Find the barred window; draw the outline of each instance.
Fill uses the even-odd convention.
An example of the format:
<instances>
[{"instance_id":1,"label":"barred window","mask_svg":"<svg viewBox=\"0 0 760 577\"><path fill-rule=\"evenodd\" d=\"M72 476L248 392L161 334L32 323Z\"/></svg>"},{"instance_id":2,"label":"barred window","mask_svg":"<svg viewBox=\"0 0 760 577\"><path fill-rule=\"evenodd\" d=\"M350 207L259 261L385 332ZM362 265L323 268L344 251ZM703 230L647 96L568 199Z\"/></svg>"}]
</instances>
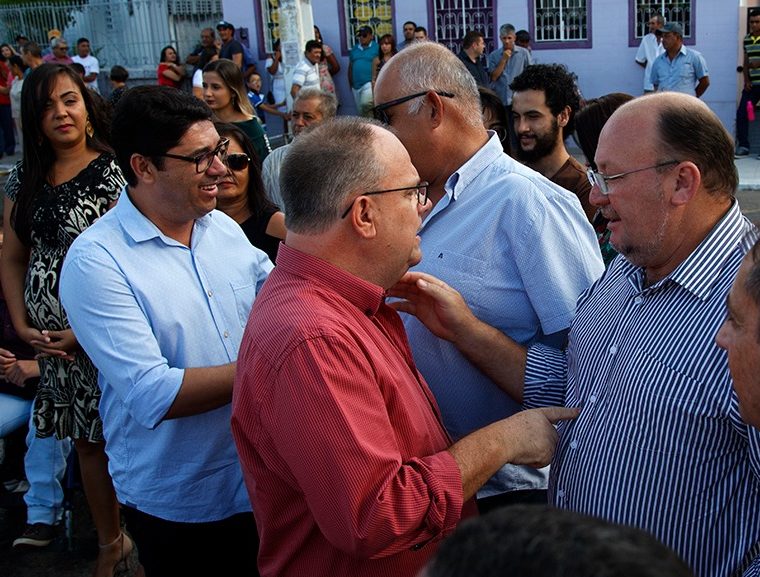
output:
<instances>
[{"instance_id":1,"label":"barred window","mask_svg":"<svg viewBox=\"0 0 760 577\"><path fill-rule=\"evenodd\" d=\"M262 28L265 52L269 54L273 52L273 43L280 38L279 23L279 4L278 0L261 0Z\"/></svg>"},{"instance_id":2,"label":"barred window","mask_svg":"<svg viewBox=\"0 0 760 577\"><path fill-rule=\"evenodd\" d=\"M586 41L589 37L587 0L534 0L534 38L536 43L549 42Z\"/></svg>"},{"instance_id":3,"label":"barred window","mask_svg":"<svg viewBox=\"0 0 760 577\"><path fill-rule=\"evenodd\" d=\"M494 48L494 0L436 0L433 5L433 13L435 25L435 31L429 31L430 38L443 44L457 54L461 49L461 42L467 31L480 31L484 36L488 52Z\"/></svg>"},{"instance_id":4,"label":"barred window","mask_svg":"<svg viewBox=\"0 0 760 577\"><path fill-rule=\"evenodd\" d=\"M392 0L344 0L344 11L345 19L344 23L346 42L346 49L350 50L357 41L357 33L361 27L368 26L372 28L376 41L384 34L393 34L393 19Z\"/></svg>"},{"instance_id":5,"label":"barred window","mask_svg":"<svg viewBox=\"0 0 760 577\"><path fill-rule=\"evenodd\" d=\"M650 18L655 15L659 14L663 16L665 22L678 22L683 28L683 35L684 39L692 38L694 6L693 8L694 0L634 0L633 5L633 20L635 24L635 38L640 39L649 32L648 23Z\"/></svg>"}]
</instances>

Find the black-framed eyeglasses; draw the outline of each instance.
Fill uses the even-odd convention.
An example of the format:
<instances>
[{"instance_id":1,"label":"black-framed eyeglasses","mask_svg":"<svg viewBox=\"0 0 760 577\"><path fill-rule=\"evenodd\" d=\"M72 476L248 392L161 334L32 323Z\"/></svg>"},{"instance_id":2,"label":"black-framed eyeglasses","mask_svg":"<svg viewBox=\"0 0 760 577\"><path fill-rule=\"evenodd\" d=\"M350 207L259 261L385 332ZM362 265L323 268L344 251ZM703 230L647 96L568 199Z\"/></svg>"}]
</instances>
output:
<instances>
[{"instance_id":1,"label":"black-framed eyeglasses","mask_svg":"<svg viewBox=\"0 0 760 577\"><path fill-rule=\"evenodd\" d=\"M231 170L236 171L240 171L248 167L251 161L250 157L246 154L242 153L228 153L226 157L225 163Z\"/></svg>"},{"instance_id":2,"label":"black-framed eyeglasses","mask_svg":"<svg viewBox=\"0 0 760 577\"><path fill-rule=\"evenodd\" d=\"M591 185L599 188L600 193L606 196L609 194L609 181L615 180L631 174L672 165L678 164L682 161L674 160L664 162L654 165L632 170L613 175L606 175L591 168L587 169L587 177Z\"/></svg>"},{"instance_id":3,"label":"black-framed eyeglasses","mask_svg":"<svg viewBox=\"0 0 760 577\"><path fill-rule=\"evenodd\" d=\"M166 153L157 155L158 156L176 159L195 163L196 167L196 173L203 173L207 171L213 163L214 158L218 156L221 161L226 164L227 154L230 142L229 138L223 138L213 150L205 152L193 157Z\"/></svg>"},{"instance_id":4,"label":"black-framed eyeglasses","mask_svg":"<svg viewBox=\"0 0 760 577\"><path fill-rule=\"evenodd\" d=\"M416 185L412 186L366 192L359 195L354 198L341 216L343 220L348 214L356 200L358 198L362 196L368 196L401 191L416 190L417 200L419 204L424 206L427 202L428 194L428 190L429 182L423 181Z\"/></svg>"},{"instance_id":5,"label":"black-framed eyeglasses","mask_svg":"<svg viewBox=\"0 0 760 577\"><path fill-rule=\"evenodd\" d=\"M384 124L390 125L390 120L386 112L390 108L419 97L426 95L430 91L421 92L399 98L374 106L372 110L374 118ZM456 97L453 93L442 91L433 91L438 95L443 97L452 98Z\"/></svg>"}]
</instances>

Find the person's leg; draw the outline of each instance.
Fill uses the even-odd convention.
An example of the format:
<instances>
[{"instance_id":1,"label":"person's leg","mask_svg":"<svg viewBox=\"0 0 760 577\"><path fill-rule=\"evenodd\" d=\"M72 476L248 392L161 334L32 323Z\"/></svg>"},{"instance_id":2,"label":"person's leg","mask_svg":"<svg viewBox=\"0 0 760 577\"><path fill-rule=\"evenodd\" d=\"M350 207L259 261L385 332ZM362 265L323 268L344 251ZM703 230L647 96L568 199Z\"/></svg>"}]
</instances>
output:
<instances>
[{"instance_id":1,"label":"person's leg","mask_svg":"<svg viewBox=\"0 0 760 577\"><path fill-rule=\"evenodd\" d=\"M368 82L360 89L360 97L359 112L361 116L371 118L373 117L372 107L374 106L372 86L370 82Z\"/></svg>"},{"instance_id":2,"label":"person's leg","mask_svg":"<svg viewBox=\"0 0 760 577\"><path fill-rule=\"evenodd\" d=\"M29 431L26 438L27 450L24 461L26 476L30 486L24 497L27 508L27 524L21 536L14 541L13 546L18 547L26 546L43 547L49 544L56 535L55 526L61 521L62 515L63 491L62 482L70 449L70 440L59 440L54 437L41 438L36 436L34 421L27 412L29 423Z\"/></svg>"},{"instance_id":3,"label":"person's leg","mask_svg":"<svg viewBox=\"0 0 760 577\"><path fill-rule=\"evenodd\" d=\"M28 400L12 395L0 393L0 439L21 427L28 421L32 403L32 401Z\"/></svg>"},{"instance_id":4,"label":"person's leg","mask_svg":"<svg viewBox=\"0 0 760 577\"><path fill-rule=\"evenodd\" d=\"M74 443L78 456L83 487L97 533L100 548L94 577L110 577L113 573L113 568L122 558L130 553L133 547L131 540L125 538L122 544L119 506L108 470L108 460L104 449L105 444L101 442L92 442L82 439L75 439Z\"/></svg>"},{"instance_id":5,"label":"person's leg","mask_svg":"<svg viewBox=\"0 0 760 577\"><path fill-rule=\"evenodd\" d=\"M137 543L139 560L144 569L146 577L167 577L191 574L227 575L233 574L257 576L256 561L258 549L258 538L252 513L240 514L220 521L205 523L184 523L168 521L125 506L123 512L127 529Z\"/></svg>"}]
</instances>

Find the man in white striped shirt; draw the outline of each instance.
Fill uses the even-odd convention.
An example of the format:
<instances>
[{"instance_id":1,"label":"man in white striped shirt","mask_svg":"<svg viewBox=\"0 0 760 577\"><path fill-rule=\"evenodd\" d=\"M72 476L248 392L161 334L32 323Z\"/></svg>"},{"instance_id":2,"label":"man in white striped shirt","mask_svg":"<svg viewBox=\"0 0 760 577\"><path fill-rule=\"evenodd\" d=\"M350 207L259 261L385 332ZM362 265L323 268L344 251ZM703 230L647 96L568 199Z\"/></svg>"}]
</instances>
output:
<instances>
[{"instance_id":1,"label":"man in white striped shirt","mask_svg":"<svg viewBox=\"0 0 760 577\"><path fill-rule=\"evenodd\" d=\"M617 110L603 130L595 159L600 172L590 172L591 198L610 222L611 242L621 254L602 277L580 296L565 352L538 344L526 349L473 317L455 291L434 278L411 272L391 294L412 300L396 307L418 315L437 335L452 341L467 357L525 407L562 403L583 408L577 421L559 426L560 442L551 470L549 494L554 505L645 529L678 552L699 577L757 574L760 563L760 433L742 421L732 389L726 354L714 343L714 336L725 317L725 299L743 257L758 237L758 230L742 215L733 194L737 185L732 139L713 112L694 97L670 92L637 98Z\"/></svg>"}]
</instances>

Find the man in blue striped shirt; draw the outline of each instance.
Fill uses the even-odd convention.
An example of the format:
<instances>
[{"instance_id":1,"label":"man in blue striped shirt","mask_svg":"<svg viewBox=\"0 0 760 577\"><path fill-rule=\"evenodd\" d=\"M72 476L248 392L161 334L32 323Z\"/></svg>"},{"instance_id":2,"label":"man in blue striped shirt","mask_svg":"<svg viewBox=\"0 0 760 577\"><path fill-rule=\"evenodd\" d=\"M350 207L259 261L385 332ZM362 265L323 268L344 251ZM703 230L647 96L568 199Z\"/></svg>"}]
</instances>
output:
<instances>
[{"instance_id":1,"label":"man in blue striped shirt","mask_svg":"<svg viewBox=\"0 0 760 577\"><path fill-rule=\"evenodd\" d=\"M674 92L640 97L619 108L602 131L595 160L600 171L588 174L594 183L591 198L610 222L611 242L621 254L600 279L581 295L565 352L537 344L526 349L473 317L455 291L435 278L412 272L391 294L413 300L396 307L415 314L439 336L451 340L471 361L526 407L563 403L583 408L577 421L559 426L560 441L550 474L549 497L555 505L647 530L679 553L699 577L755 574L760 564L760 432L746 424L739 413L725 355L713 340L725 316L725 299L742 259L759 235L757 229L742 215L733 194L737 185L732 139L712 112L696 98Z\"/></svg>"}]
</instances>

